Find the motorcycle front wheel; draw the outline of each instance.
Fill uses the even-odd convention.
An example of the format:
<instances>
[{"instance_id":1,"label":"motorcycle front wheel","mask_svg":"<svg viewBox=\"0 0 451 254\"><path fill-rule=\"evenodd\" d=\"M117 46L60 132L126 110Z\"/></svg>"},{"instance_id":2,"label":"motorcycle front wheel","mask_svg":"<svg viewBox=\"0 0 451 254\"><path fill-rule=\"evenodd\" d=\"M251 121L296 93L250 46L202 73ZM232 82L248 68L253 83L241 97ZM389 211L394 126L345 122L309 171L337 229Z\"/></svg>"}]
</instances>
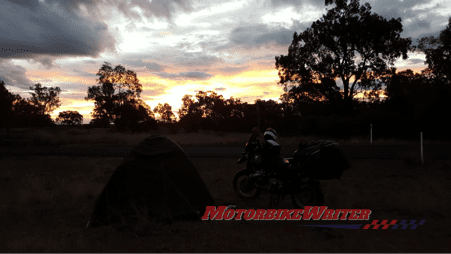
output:
<instances>
[{"instance_id":1,"label":"motorcycle front wheel","mask_svg":"<svg viewBox=\"0 0 451 254\"><path fill-rule=\"evenodd\" d=\"M319 206L323 205L324 199L324 194L319 183L320 182L314 181L311 182L303 183L295 188L292 193L292 199L295 206L302 209L306 206Z\"/></svg>"},{"instance_id":2,"label":"motorcycle front wheel","mask_svg":"<svg viewBox=\"0 0 451 254\"><path fill-rule=\"evenodd\" d=\"M250 174L249 171L245 170L241 170L236 173L234 178L233 181L233 186L234 190L240 198L245 199L253 199L257 198L260 194L261 192L261 188L256 185L250 178Z\"/></svg>"}]
</instances>

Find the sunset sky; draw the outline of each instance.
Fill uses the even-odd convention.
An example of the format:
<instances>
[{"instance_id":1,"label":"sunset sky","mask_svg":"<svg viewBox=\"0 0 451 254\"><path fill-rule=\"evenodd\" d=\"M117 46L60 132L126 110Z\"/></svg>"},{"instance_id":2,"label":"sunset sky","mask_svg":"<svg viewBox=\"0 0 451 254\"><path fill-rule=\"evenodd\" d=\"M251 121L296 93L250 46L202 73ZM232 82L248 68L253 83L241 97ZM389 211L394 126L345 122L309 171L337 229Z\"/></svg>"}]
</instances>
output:
<instances>
[{"instance_id":1,"label":"sunset sky","mask_svg":"<svg viewBox=\"0 0 451 254\"><path fill-rule=\"evenodd\" d=\"M77 110L84 116L84 123L88 123L94 102L84 100L88 87L96 84L97 72L105 61L115 66L119 64L130 70L135 71L143 87L142 99L153 108L159 103L168 102L176 113L182 102L183 94L193 94L199 90L213 90L227 98L231 96L251 103L256 99L278 99L282 92L282 87L277 85L279 79L275 67L275 56L286 55L294 32L300 33L327 12L324 0L250 0L246 1L178 0L116 0L74 0L70 1L56 0L0 0L0 80L4 81L8 90L28 98L29 86L40 83L44 86L58 86L63 91L60 95L62 106L54 112L53 116L64 110ZM446 27L451 10L451 0L373 0L364 2L370 3L374 12L388 19L401 17L404 30L402 37L411 37L414 44L423 36L436 35ZM425 58L423 54L410 54L408 60L397 62L396 67L400 70L409 68L418 71L425 68L424 62Z\"/></svg>"}]
</instances>

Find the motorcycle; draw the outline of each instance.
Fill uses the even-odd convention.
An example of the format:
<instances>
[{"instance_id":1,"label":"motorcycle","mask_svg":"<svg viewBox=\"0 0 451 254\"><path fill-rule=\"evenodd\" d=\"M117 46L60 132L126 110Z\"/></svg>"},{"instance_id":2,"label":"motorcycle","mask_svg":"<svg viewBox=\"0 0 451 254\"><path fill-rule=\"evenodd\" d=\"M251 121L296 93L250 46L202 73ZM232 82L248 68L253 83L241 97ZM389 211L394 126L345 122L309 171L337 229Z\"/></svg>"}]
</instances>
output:
<instances>
[{"instance_id":1,"label":"motorcycle","mask_svg":"<svg viewBox=\"0 0 451 254\"><path fill-rule=\"evenodd\" d=\"M235 175L233 181L234 190L241 199L256 199L261 193L262 189L267 189L271 195L270 202L270 207L279 203L280 198L291 194L292 201L295 206L302 209L306 206L321 206L324 201L324 194L319 179L328 179L337 178L339 179L344 170L350 167L349 163L344 157L339 149L333 149L338 148L338 144L332 141L321 141L306 143L300 143L292 158L287 158L279 157L275 173L265 173L261 174L264 161L262 155L262 146L257 142L248 142L245 147L245 152L238 161L238 165L246 161L246 168L238 171ZM328 160L332 159L333 163L328 165L324 165L318 162L322 159ZM324 169L324 167L329 168L336 167L336 170ZM331 151L337 157L329 156Z\"/></svg>"}]
</instances>

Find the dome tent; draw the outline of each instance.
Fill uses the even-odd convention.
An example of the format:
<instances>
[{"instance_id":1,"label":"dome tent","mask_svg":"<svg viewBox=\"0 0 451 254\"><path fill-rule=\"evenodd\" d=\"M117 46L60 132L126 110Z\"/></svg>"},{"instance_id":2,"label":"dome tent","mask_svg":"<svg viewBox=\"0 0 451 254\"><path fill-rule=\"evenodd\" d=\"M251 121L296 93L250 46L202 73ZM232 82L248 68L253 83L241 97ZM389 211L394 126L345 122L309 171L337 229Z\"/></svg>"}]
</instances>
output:
<instances>
[{"instance_id":1,"label":"dome tent","mask_svg":"<svg viewBox=\"0 0 451 254\"><path fill-rule=\"evenodd\" d=\"M176 143L165 137L159 136L150 136L133 148L118 167L95 202L94 210L88 225L105 225L111 222L120 220L121 216L136 214L137 210L148 211L150 216L163 218L190 217L202 216L206 207L215 205L211 195L196 169L184 151Z\"/></svg>"}]
</instances>

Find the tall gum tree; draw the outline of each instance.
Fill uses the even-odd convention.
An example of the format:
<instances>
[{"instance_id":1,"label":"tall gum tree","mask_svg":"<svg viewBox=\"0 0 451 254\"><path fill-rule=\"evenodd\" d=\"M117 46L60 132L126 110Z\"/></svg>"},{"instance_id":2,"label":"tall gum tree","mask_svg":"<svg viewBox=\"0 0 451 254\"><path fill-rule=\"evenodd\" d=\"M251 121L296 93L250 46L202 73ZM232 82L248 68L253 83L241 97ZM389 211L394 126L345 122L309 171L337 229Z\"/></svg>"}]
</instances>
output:
<instances>
[{"instance_id":1,"label":"tall gum tree","mask_svg":"<svg viewBox=\"0 0 451 254\"><path fill-rule=\"evenodd\" d=\"M95 108L91 114L94 122L97 121L103 123L107 126L111 123L122 117L121 112L129 109L126 109L128 105L133 105L136 109L139 103L140 104L144 105L145 103L139 99L142 90L142 86L139 81L135 72L131 70L126 70L123 66L118 65L113 69L110 63L105 62L96 75L100 77L97 79L98 85L93 86L88 88L86 100L94 100Z\"/></svg>"},{"instance_id":2,"label":"tall gum tree","mask_svg":"<svg viewBox=\"0 0 451 254\"><path fill-rule=\"evenodd\" d=\"M430 36L432 37L424 37L418 41L419 43L418 48L426 54L426 60L425 62L434 74L448 82L451 82L451 18L449 16L448 25L445 29L441 31L438 37Z\"/></svg>"},{"instance_id":3,"label":"tall gum tree","mask_svg":"<svg viewBox=\"0 0 451 254\"><path fill-rule=\"evenodd\" d=\"M29 87L33 92L30 92L31 97L26 100L31 104L39 109L39 115L45 115L45 114L49 115L57 108L61 106L60 100L58 96L61 92L61 89L58 87L50 87L50 88L43 86L39 83Z\"/></svg>"},{"instance_id":4,"label":"tall gum tree","mask_svg":"<svg viewBox=\"0 0 451 254\"><path fill-rule=\"evenodd\" d=\"M377 81L381 76L388 75L394 72L393 63L400 57L407 59L407 53L414 50L410 38L400 38L402 30L401 18L388 20L376 14L371 12L371 6L367 3L361 6L358 0L347 1L343 0L335 0L336 7L330 10L320 19L314 22L311 27L299 34L294 33L292 43L289 47L287 55L275 56L275 67L278 71L279 85L298 84L297 91L302 90L303 86L316 86L327 80L329 89L319 89L319 92L336 89L336 80L340 78L343 84L342 101L348 106L358 92L372 90L378 92L381 88L381 83ZM326 99L330 95L323 93Z\"/></svg>"}]
</instances>

